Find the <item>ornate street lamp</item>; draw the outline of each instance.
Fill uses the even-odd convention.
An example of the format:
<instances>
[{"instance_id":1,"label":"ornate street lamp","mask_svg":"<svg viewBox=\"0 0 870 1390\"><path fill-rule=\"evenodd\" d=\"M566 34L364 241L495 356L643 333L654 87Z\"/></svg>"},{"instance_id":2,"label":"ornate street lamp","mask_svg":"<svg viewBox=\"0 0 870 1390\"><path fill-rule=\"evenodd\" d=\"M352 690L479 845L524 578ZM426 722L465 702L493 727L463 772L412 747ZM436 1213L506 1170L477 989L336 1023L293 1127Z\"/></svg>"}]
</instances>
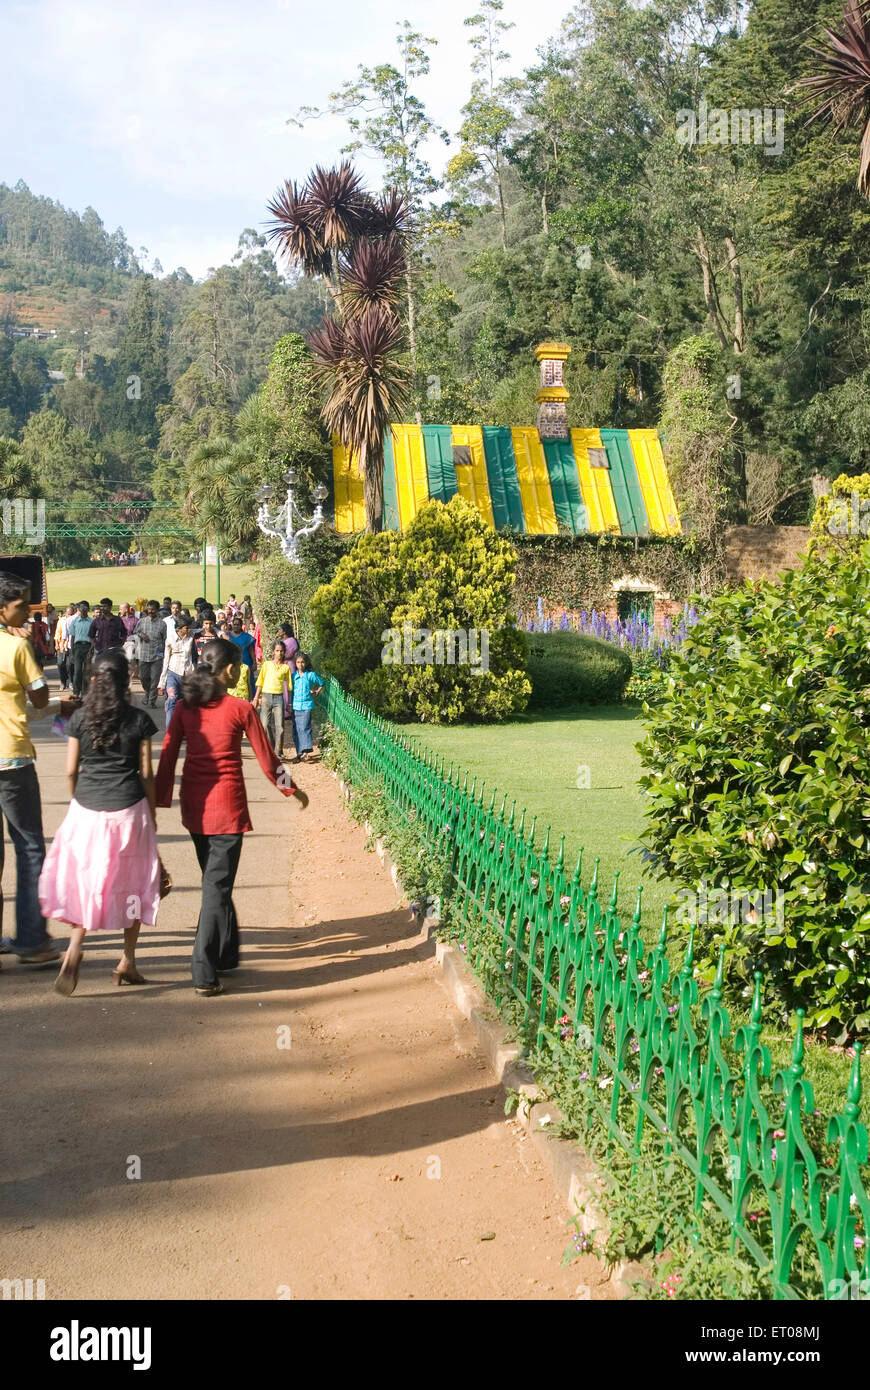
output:
<instances>
[{"instance_id":1,"label":"ornate street lamp","mask_svg":"<svg viewBox=\"0 0 870 1390\"><path fill-rule=\"evenodd\" d=\"M311 493L315 506L314 515L306 520L295 502L293 490L298 480L298 472L291 467L284 475L287 486L286 499L276 511L270 513L269 502L273 495L273 490L268 484L263 486L257 494L259 505L257 523L262 533L279 538L284 557L293 564L298 562L298 540L317 530L324 521L322 505L328 494L323 484L318 484ZM305 524L294 530L294 512L297 519Z\"/></svg>"}]
</instances>

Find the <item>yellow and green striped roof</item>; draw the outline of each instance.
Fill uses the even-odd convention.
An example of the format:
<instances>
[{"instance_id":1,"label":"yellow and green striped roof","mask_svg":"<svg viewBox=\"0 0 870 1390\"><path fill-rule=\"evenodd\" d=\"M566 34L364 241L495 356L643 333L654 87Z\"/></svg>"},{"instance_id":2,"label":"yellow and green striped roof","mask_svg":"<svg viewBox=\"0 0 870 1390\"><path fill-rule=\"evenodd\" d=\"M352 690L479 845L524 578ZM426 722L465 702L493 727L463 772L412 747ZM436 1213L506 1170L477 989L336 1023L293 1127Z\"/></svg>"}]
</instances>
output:
<instances>
[{"instance_id":1,"label":"yellow and green striped roof","mask_svg":"<svg viewBox=\"0 0 870 1390\"><path fill-rule=\"evenodd\" d=\"M474 505L489 524L539 534L556 534L561 524L576 534L608 532L630 536L679 535L681 526L656 429L572 429L569 439L541 439L536 427L393 425L385 443L383 527L404 530L422 505L433 499L446 502L457 493ZM333 445L336 530L345 533L365 529L362 479L355 461L340 444ZM454 449L463 448L465 463L456 463Z\"/></svg>"}]
</instances>

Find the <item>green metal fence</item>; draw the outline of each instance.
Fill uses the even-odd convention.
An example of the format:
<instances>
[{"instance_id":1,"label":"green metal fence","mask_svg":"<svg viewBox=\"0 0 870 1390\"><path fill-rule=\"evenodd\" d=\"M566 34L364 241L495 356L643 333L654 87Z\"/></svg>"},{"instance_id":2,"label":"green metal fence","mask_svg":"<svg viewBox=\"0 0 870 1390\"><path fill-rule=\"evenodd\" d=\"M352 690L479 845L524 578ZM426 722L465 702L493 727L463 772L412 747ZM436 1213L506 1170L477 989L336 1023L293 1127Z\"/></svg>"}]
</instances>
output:
<instances>
[{"instance_id":1,"label":"green metal fence","mask_svg":"<svg viewBox=\"0 0 870 1390\"><path fill-rule=\"evenodd\" d=\"M562 847L552 862L548 829L539 849L534 828L479 789L444 759L415 749L399 729L376 716L330 679L320 700L330 721L348 740L351 780L375 780L402 821L416 824L448 853L451 914L472 965L496 1005L582 1062L584 1106L630 1156L638 1156L645 1133L653 1130L694 1175L696 1210L712 1202L725 1217L733 1235L769 1275L778 1299L805 1296L808 1255L816 1298L870 1297L867 1238L870 1231L870 1203L865 1186L869 1131L860 1119L860 1046L856 1046L843 1112L825 1120L816 1109L812 1087L804 1075L802 1017L798 1015L791 1065L772 1074L770 1052L761 1039L761 978L757 975L751 1017L732 1039L730 1014L721 1001L722 964L713 986L700 1001L690 939L681 970L673 974L667 956L667 910L655 947L643 941L640 888L632 920L624 927L618 911L618 873L607 904L599 902L597 865L584 889L579 858L573 873L564 866ZM800 1267L800 1295L791 1282Z\"/></svg>"}]
</instances>

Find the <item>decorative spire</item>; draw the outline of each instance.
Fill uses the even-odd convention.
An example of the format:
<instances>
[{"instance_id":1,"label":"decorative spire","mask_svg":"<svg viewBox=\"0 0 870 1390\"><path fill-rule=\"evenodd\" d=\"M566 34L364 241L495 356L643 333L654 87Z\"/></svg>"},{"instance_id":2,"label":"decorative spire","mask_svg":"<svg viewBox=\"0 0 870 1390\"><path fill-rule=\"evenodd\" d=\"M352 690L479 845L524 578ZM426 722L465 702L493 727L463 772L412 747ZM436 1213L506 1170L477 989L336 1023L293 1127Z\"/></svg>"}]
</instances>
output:
<instances>
[{"instance_id":1,"label":"decorative spire","mask_svg":"<svg viewBox=\"0 0 870 1390\"><path fill-rule=\"evenodd\" d=\"M566 439L570 438L567 421L567 402L570 394L563 384L564 363L571 351L570 346L563 343L545 342L538 345L534 350L540 365L540 388L536 397L538 404L537 428L542 439Z\"/></svg>"}]
</instances>

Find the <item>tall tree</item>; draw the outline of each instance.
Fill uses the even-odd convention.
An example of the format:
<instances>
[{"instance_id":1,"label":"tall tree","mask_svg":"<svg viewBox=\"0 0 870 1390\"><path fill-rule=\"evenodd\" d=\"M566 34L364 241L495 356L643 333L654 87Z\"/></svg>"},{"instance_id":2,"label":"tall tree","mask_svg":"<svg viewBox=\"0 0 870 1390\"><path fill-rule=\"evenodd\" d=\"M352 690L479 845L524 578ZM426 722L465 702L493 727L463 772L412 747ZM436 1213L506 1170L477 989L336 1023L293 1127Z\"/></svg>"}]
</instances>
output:
<instances>
[{"instance_id":1,"label":"tall tree","mask_svg":"<svg viewBox=\"0 0 870 1390\"><path fill-rule=\"evenodd\" d=\"M63 416L53 410L42 410L30 418L21 433L20 456L26 476L34 479L40 497L46 500L46 521L75 521L84 526L106 523L103 456L83 430L71 426ZM74 565L85 563L92 547L85 538L47 539L44 549L46 556L57 564Z\"/></svg>"},{"instance_id":2,"label":"tall tree","mask_svg":"<svg viewBox=\"0 0 870 1390\"><path fill-rule=\"evenodd\" d=\"M368 530L381 530L383 510L384 437L391 421L408 401L408 371L402 360L406 338L396 309L407 270L405 247L406 217L404 201L395 188L377 199L367 193L352 166L346 162L334 170L315 169L301 190L289 181L268 207L274 218L270 232L285 255L308 275L325 275L329 280L337 313L308 335L315 359L317 378L329 391L322 413L327 428L360 460Z\"/></svg>"},{"instance_id":3,"label":"tall tree","mask_svg":"<svg viewBox=\"0 0 870 1390\"><path fill-rule=\"evenodd\" d=\"M461 151L450 163L448 171L454 182L463 183L482 168L488 171L495 184L500 216L502 248L507 249L507 229L505 199L505 169L509 134L515 121L514 106L519 86L516 80L500 74L510 56L501 46L503 37L514 25L500 18L504 0L481 0L479 12L463 21L472 32L468 41L473 53L471 68L474 78L469 99L463 109L464 120L458 133L461 144Z\"/></svg>"},{"instance_id":4,"label":"tall tree","mask_svg":"<svg viewBox=\"0 0 870 1390\"><path fill-rule=\"evenodd\" d=\"M301 335L289 334L279 339L273 351L266 380L260 390L246 401L237 418L239 438L252 446L262 480L275 487L282 486L284 472L291 464L300 474L303 484L327 481L332 468L327 438L320 419L321 392L314 377L312 356Z\"/></svg>"},{"instance_id":5,"label":"tall tree","mask_svg":"<svg viewBox=\"0 0 870 1390\"><path fill-rule=\"evenodd\" d=\"M122 333L115 362L115 381L107 414L110 425L116 428L132 430L153 444L157 443L157 410L169 399L164 334L154 292L154 283L150 277L141 277L136 283L130 303L125 327Z\"/></svg>"},{"instance_id":6,"label":"tall tree","mask_svg":"<svg viewBox=\"0 0 870 1390\"><path fill-rule=\"evenodd\" d=\"M325 111L305 106L290 120L299 125L326 113L345 116L352 137L341 153L352 154L360 151L378 158L383 166L386 186L399 190L406 212L406 297L409 347L412 373L416 382L418 370L418 306L424 246L430 220L426 201L440 186L423 151L426 142L436 137L449 145L450 135L432 120L418 92L419 83L430 71L430 50L438 40L425 37L406 20L398 23L399 64L360 65L357 78L346 82L329 96Z\"/></svg>"},{"instance_id":7,"label":"tall tree","mask_svg":"<svg viewBox=\"0 0 870 1390\"><path fill-rule=\"evenodd\" d=\"M228 436L214 436L197 445L188 459L186 469L186 494L182 512L193 524L195 532L201 541L216 541L223 550L231 550L253 541L257 535L256 514L257 469L254 452L249 444L231 440Z\"/></svg>"}]
</instances>

